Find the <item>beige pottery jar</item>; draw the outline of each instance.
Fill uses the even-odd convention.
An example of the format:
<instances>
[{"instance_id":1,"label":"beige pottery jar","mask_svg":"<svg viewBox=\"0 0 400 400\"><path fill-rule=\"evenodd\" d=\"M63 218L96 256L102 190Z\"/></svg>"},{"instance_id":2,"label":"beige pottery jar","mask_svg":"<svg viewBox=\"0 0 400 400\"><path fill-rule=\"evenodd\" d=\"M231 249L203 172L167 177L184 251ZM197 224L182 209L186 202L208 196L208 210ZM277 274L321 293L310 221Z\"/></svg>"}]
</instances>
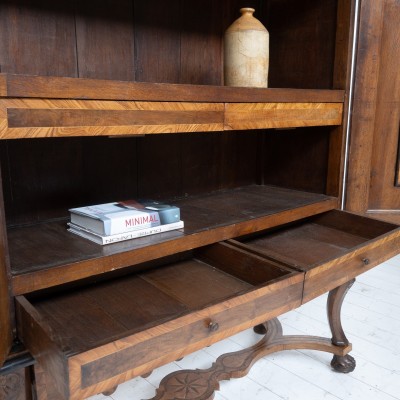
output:
<instances>
[{"instance_id":1,"label":"beige pottery jar","mask_svg":"<svg viewBox=\"0 0 400 400\"><path fill-rule=\"evenodd\" d=\"M269 34L267 30L261 22L252 15L256 11L252 8L242 8L240 11L242 15L226 30L224 38L224 75L225 85L230 86L255 87L268 87L269 51Z\"/></svg>"}]
</instances>

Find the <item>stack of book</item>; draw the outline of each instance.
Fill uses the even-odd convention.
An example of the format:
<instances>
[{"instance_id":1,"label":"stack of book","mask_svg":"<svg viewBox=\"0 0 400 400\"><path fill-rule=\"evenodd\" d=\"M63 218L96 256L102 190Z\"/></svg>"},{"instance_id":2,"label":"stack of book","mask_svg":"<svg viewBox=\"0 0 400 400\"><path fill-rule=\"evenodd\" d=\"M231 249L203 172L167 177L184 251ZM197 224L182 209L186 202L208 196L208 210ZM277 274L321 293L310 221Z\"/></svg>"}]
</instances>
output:
<instances>
[{"instance_id":1,"label":"stack of book","mask_svg":"<svg viewBox=\"0 0 400 400\"><path fill-rule=\"evenodd\" d=\"M127 201L102 204L70 209L70 219L68 231L102 245L110 244L121 241L128 240L159 233L183 228L184 224L180 219L180 210L178 207L165 204L155 201L143 201L139 202L132 200Z\"/></svg>"}]
</instances>

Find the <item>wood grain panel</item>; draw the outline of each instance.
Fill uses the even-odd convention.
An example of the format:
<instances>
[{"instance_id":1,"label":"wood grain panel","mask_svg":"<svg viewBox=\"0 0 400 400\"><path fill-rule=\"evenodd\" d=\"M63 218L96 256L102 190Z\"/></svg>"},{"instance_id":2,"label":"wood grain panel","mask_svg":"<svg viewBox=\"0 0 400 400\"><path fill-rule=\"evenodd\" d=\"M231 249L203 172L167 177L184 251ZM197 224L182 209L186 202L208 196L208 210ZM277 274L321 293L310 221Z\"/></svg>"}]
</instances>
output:
<instances>
[{"instance_id":1,"label":"wood grain panel","mask_svg":"<svg viewBox=\"0 0 400 400\"><path fill-rule=\"evenodd\" d=\"M142 82L168 82L175 83L179 82L180 66L180 53L181 23L180 0L165 1L161 0L134 1L135 29L135 80ZM184 170L181 163L182 153L182 135L169 135L168 138L162 137L146 137L138 139L138 174L137 179L139 196L157 198L161 195L168 196L182 195L181 176ZM150 88L145 93L151 93Z\"/></svg>"},{"instance_id":2,"label":"wood grain panel","mask_svg":"<svg viewBox=\"0 0 400 400\"><path fill-rule=\"evenodd\" d=\"M396 168L398 161L398 157L400 121L400 72L399 68L400 50L400 2L396 0L385 0L384 11L384 22L382 26L379 59L380 57L379 78L377 86L377 99L374 132L373 150L371 160L371 171L369 201L369 209L400 210L400 187L396 186Z\"/></svg>"},{"instance_id":3,"label":"wood grain panel","mask_svg":"<svg viewBox=\"0 0 400 400\"><path fill-rule=\"evenodd\" d=\"M257 179L257 167L260 160L260 156L262 152L260 145L260 136L261 132L250 131L238 132L228 131L220 134L221 148L219 156L221 160L220 173L220 181L222 187L231 187L260 183ZM239 168L231 168L236 165Z\"/></svg>"},{"instance_id":4,"label":"wood grain panel","mask_svg":"<svg viewBox=\"0 0 400 400\"><path fill-rule=\"evenodd\" d=\"M397 153L396 167L395 174L395 185L398 187L400 187L400 122L399 125L399 132L398 137L399 137Z\"/></svg>"},{"instance_id":5,"label":"wood grain panel","mask_svg":"<svg viewBox=\"0 0 400 400\"><path fill-rule=\"evenodd\" d=\"M107 343L111 339L123 337L128 331L132 334L151 327L171 319L175 316L188 312L187 307L167 295L137 275L131 275L123 278L87 286L82 288L78 291L35 301L34 306L44 319L49 322L54 331L62 332L59 342L62 351L71 354L76 354Z\"/></svg>"},{"instance_id":6,"label":"wood grain panel","mask_svg":"<svg viewBox=\"0 0 400 400\"><path fill-rule=\"evenodd\" d=\"M193 0L189 2L185 1L181 3L183 18L181 38L181 62L180 83L184 83L210 85L221 85L223 73L222 60L222 29L221 25L222 17L222 8L220 3L212 0Z\"/></svg>"},{"instance_id":7,"label":"wood grain panel","mask_svg":"<svg viewBox=\"0 0 400 400\"><path fill-rule=\"evenodd\" d=\"M263 168L265 184L276 185L306 191L325 193L326 189L327 165L327 159L329 152L329 135L332 127L309 127L307 128L297 128L294 130L277 130L273 131L268 134L261 134L263 141L261 145Z\"/></svg>"},{"instance_id":8,"label":"wood grain panel","mask_svg":"<svg viewBox=\"0 0 400 400\"><path fill-rule=\"evenodd\" d=\"M193 136L189 137L185 134L181 139L182 152L181 159L182 170L181 174L182 194L187 194L192 195L214 191L220 189L222 185L220 178L220 171L221 159L219 158L225 149L221 148L220 136L221 132Z\"/></svg>"},{"instance_id":9,"label":"wood grain panel","mask_svg":"<svg viewBox=\"0 0 400 400\"><path fill-rule=\"evenodd\" d=\"M77 66L75 39L75 27L73 11L73 2L62 0L55 3L50 0L45 0L38 2L19 0L2 2L0 17L0 49L1 71L16 74L48 75L59 76L77 76Z\"/></svg>"},{"instance_id":10,"label":"wood grain panel","mask_svg":"<svg viewBox=\"0 0 400 400\"><path fill-rule=\"evenodd\" d=\"M76 35L79 77L121 80L134 80L134 33L132 0L121 0L117 2L110 0L89 0L75 3L76 21Z\"/></svg>"},{"instance_id":11,"label":"wood grain panel","mask_svg":"<svg viewBox=\"0 0 400 400\"><path fill-rule=\"evenodd\" d=\"M271 104L261 103L250 104L242 103L226 105L225 121L226 129L255 129L270 128L293 127L309 126L330 125L340 125L342 121L342 105L333 103L269 103Z\"/></svg>"},{"instance_id":12,"label":"wood grain panel","mask_svg":"<svg viewBox=\"0 0 400 400\"><path fill-rule=\"evenodd\" d=\"M333 76L333 88L338 89L345 89L348 94L351 86L350 75L354 26L355 5L352 0L339 0L337 4L337 22L335 52L335 60ZM343 110L343 122L341 126L332 130L330 137L328 163L328 169L326 183L326 193L333 196L342 197L344 174L344 163L341 161L344 160L346 148L345 133L347 128L348 112L348 106L350 99L346 97Z\"/></svg>"},{"instance_id":13,"label":"wood grain panel","mask_svg":"<svg viewBox=\"0 0 400 400\"><path fill-rule=\"evenodd\" d=\"M357 62L355 74L354 105L352 112L352 132L350 144L351 155L348 168L346 202L345 208L350 211L364 212L369 208L368 204L370 185L371 161L373 148L373 138L375 126L375 117L377 101L379 73L381 59L380 55L381 35L381 30L384 23L384 1L367 0L361 3L360 12L360 23L357 54Z\"/></svg>"},{"instance_id":14,"label":"wood grain panel","mask_svg":"<svg viewBox=\"0 0 400 400\"><path fill-rule=\"evenodd\" d=\"M186 132L214 130L223 130L223 115L224 105L217 103L213 104L201 103L126 102L70 100L26 100L14 99L12 100L0 100L0 137L5 138L76 136L117 135L155 133ZM27 127L7 127L10 122L15 125L20 126L25 123ZM111 121L102 117L111 115ZM144 114L144 118L136 118ZM19 109L13 111L9 109ZM34 115L29 115L32 111ZM15 118L12 113L16 113ZM41 124L45 126L36 126Z\"/></svg>"},{"instance_id":15,"label":"wood grain panel","mask_svg":"<svg viewBox=\"0 0 400 400\"><path fill-rule=\"evenodd\" d=\"M4 74L0 74L0 81L1 95L10 97L74 99L119 100L175 101L214 102L295 102L344 102L344 90L281 89L241 88L221 86L180 84L135 82L92 79L60 77L51 77Z\"/></svg>"},{"instance_id":16,"label":"wood grain panel","mask_svg":"<svg viewBox=\"0 0 400 400\"><path fill-rule=\"evenodd\" d=\"M222 273L217 269L213 267L195 259L189 260L154 270L142 275L142 278L156 287L161 291L185 305L191 310L195 310L217 302L232 296L232 294L251 289L252 285L238 279L231 275Z\"/></svg>"},{"instance_id":17,"label":"wood grain panel","mask_svg":"<svg viewBox=\"0 0 400 400\"><path fill-rule=\"evenodd\" d=\"M399 137L400 105L400 77L398 65L398 60L400 56L399 28L400 3L394 0L383 0L378 2L372 1L365 1L361 3L360 15L361 17L354 97L354 109L352 115L352 132L350 145L349 174L348 173L346 208L352 211L361 212L376 213L377 218L383 217L389 220L391 215L398 220L398 212L400 208L400 188L395 186L395 174Z\"/></svg>"},{"instance_id":18,"label":"wood grain panel","mask_svg":"<svg viewBox=\"0 0 400 400\"><path fill-rule=\"evenodd\" d=\"M226 104L224 114L224 105L219 103L126 102L106 101L18 99L0 99L0 138L7 138L70 136L113 135L208 131L220 131L224 129L249 129L328 125L337 125L341 123L342 103L242 103Z\"/></svg>"},{"instance_id":19,"label":"wood grain panel","mask_svg":"<svg viewBox=\"0 0 400 400\"><path fill-rule=\"evenodd\" d=\"M6 97L7 95L7 74L0 73L0 97Z\"/></svg>"},{"instance_id":20,"label":"wood grain panel","mask_svg":"<svg viewBox=\"0 0 400 400\"><path fill-rule=\"evenodd\" d=\"M222 123L223 115L221 111L176 111L120 110L66 110L55 109L51 110L47 109L18 109L8 108L7 113L8 124L9 128L50 127L103 126L154 125L178 125L182 124L193 125Z\"/></svg>"},{"instance_id":21,"label":"wood grain panel","mask_svg":"<svg viewBox=\"0 0 400 400\"><path fill-rule=\"evenodd\" d=\"M181 23L180 0L163 1L158 0L134 1L135 29L135 63L136 69L135 76L135 80L141 82L166 82L175 83L179 82L180 68L180 53Z\"/></svg>"},{"instance_id":22,"label":"wood grain panel","mask_svg":"<svg viewBox=\"0 0 400 400\"><path fill-rule=\"evenodd\" d=\"M314 88L332 88L334 59L335 53L336 17L337 0L326 0L322 2L318 0L295 1L291 0L282 0L280 1L270 1L263 11L266 15L262 19L270 33L270 60L269 87Z\"/></svg>"},{"instance_id":23,"label":"wood grain panel","mask_svg":"<svg viewBox=\"0 0 400 400\"><path fill-rule=\"evenodd\" d=\"M156 135L154 136L149 135L138 139L138 175L137 179L138 189L138 197L145 197L160 198L160 196L172 197L175 196L182 196L182 186L181 177L183 173L181 159L182 155L181 140L181 135L164 136Z\"/></svg>"}]
</instances>

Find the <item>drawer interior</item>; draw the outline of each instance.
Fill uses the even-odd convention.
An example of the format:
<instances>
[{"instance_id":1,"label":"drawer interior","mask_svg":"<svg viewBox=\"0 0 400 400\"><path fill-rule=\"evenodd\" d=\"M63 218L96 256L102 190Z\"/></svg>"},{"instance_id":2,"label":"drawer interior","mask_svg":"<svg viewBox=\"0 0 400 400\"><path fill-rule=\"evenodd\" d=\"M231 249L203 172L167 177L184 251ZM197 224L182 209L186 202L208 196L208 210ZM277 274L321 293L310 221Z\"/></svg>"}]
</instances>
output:
<instances>
[{"instance_id":1,"label":"drawer interior","mask_svg":"<svg viewBox=\"0 0 400 400\"><path fill-rule=\"evenodd\" d=\"M320 264L340 257L355 249L366 246L372 241L382 236L390 233L399 228L395 225L337 210L333 210L301 221L274 231L266 232L232 241L231 242L241 248L245 248L268 258L277 260L302 271L307 271Z\"/></svg>"},{"instance_id":2,"label":"drawer interior","mask_svg":"<svg viewBox=\"0 0 400 400\"><path fill-rule=\"evenodd\" d=\"M26 298L46 325L46 331L51 332L53 341L70 356L77 354L129 335L142 331L178 317L223 301L249 291L259 286L267 285L294 274L292 270L246 252L225 243L220 243L200 249L192 254L189 258L140 273L88 286L64 293L43 297L33 296Z\"/></svg>"}]
</instances>

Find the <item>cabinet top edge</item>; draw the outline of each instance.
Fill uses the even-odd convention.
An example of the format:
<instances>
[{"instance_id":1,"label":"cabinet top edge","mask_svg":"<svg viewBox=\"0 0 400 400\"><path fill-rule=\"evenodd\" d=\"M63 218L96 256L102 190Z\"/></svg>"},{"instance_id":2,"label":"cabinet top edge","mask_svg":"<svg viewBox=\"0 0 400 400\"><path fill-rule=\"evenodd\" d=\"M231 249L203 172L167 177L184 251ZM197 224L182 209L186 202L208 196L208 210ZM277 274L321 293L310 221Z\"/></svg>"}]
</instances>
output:
<instances>
[{"instance_id":1,"label":"cabinet top edge","mask_svg":"<svg viewBox=\"0 0 400 400\"><path fill-rule=\"evenodd\" d=\"M69 99L116 100L158 101L219 102L315 102L340 103L344 101L345 90L315 89L271 88L255 88L182 84L122 81L67 77L23 75L0 73L0 97Z\"/></svg>"}]
</instances>

